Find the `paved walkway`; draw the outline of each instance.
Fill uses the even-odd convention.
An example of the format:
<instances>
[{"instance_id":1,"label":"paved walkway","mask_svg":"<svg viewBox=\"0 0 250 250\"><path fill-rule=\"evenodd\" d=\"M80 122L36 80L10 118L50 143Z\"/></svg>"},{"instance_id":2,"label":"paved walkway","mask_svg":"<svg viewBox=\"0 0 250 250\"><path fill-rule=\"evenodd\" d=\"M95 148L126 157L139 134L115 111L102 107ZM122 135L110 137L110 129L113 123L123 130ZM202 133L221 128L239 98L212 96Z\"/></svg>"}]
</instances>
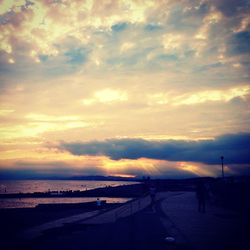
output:
<instances>
[{"instance_id":1,"label":"paved walkway","mask_svg":"<svg viewBox=\"0 0 250 250\"><path fill-rule=\"evenodd\" d=\"M93 244L105 244L112 249L111 245L115 246L119 246L119 239L133 231L133 235L138 235L137 231L141 230L139 236L140 240L134 240L135 245L139 242L150 239L150 231L152 234L152 238L161 245L167 235L176 238L176 246L166 246L166 249L183 249L202 250L233 249L228 246L235 235L239 237L239 231L242 226L241 218L238 214L207 204L206 213L199 213L197 207L196 195L192 192L163 192L157 194L156 198L157 202L153 209L149 209L151 201L150 197L148 196L128 202L121 206L107 211L95 211L69 217L54 221L29 229L22 233L22 236L27 239L33 239L42 235L46 230L61 227L61 228L66 224L78 225L80 229L79 233L68 234L61 237L59 241L54 240L56 246L60 245L65 240L69 246L72 239L78 242L79 247L84 243L93 246L88 249L94 249ZM130 218L135 217L133 225L126 229L122 227L125 217ZM112 233L114 242L107 241L108 236L107 229L108 227ZM150 226L156 223L154 228L155 232L151 231ZM99 237L93 242L93 238L96 234ZM99 238L101 229L103 237ZM147 247L145 242L145 249L155 249ZM144 225L142 221L149 221ZM115 227L121 227L117 231ZM85 242L81 242L84 236ZM66 242L65 249L68 249ZM100 226L93 227L95 224ZM234 238L233 243L237 242ZM87 232L85 228L88 228ZM142 213L137 212L142 211Z\"/></svg>"},{"instance_id":2,"label":"paved walkway","mask_svg":"<svg viewBox=\"0 0 250 250\"><path fill-rule=\"evenodd\" d=\"M176 245L189 246L190 249L198 250L233 249L234 245L239 246L240 244L245 245L241 242L245 239L241 238L240 230L242 230L242 220L237 213L219 208L210 204L207 204L206 213L199 213L198 210L196 197L194 192L172 192L172 194L162 193L161 196L162 200L160 204L160 208L162 213L161 220L166 229L168 236L173 236L176 240ZM235 238L232 237L239 237Z\"/></svg>"}]
</instances>

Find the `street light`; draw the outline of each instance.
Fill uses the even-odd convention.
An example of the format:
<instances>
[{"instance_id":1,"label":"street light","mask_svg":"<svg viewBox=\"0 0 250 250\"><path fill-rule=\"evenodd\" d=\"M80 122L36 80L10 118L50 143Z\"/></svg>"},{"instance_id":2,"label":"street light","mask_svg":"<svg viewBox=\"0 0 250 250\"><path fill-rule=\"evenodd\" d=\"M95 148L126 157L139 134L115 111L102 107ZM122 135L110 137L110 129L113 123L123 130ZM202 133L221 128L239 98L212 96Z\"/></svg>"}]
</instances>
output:
<instances>
[{"instance_id":1,"label":"street light","mask_svg":"<svg viewBox=\"0 0 250 250\"><path fill-rule=\"evenodd\" d=\"M224 156L219 157L221 158L222 172L222 177L224 180L224 161L223 163L224 159Z\"/></svg>"}]
</instances>

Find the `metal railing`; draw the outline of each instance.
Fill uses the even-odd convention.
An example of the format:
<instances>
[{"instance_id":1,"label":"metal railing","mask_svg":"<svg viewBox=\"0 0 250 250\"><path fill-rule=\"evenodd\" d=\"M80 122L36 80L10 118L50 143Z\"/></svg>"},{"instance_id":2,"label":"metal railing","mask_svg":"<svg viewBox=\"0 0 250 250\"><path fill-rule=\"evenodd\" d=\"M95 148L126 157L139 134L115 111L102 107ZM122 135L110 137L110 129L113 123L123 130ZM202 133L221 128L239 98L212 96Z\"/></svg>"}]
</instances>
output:
<instances>
[{"instance_id":1,"label":"metal railing","mask_svg":"<svg viewBox=\"0 0 250 250\"><path fill-rule=\"evenodd\" d=\"M124 205L118 209L115 213L115 220L119 220L118 219L123 217L130 216L134 213L132 212L139 211L141 208L141 199L143 198L138 198L140 199L136 199L129 202Z\"/></svg>"}]
</instances>

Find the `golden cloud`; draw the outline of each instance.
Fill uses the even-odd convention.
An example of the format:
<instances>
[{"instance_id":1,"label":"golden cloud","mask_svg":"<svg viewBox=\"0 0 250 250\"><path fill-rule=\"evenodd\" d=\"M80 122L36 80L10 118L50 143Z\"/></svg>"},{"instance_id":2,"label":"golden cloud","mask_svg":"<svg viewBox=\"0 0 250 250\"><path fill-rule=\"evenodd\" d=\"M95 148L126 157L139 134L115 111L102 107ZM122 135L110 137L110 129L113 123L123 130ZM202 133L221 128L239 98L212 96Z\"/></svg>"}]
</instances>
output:
<instances>
[{"instance_id":1,"label":"golden cloud","mask_svg":"<svg viewBox=\"0 0 250 250\"><path fill-rule=\"evenodd\" d=\"M127 92L118 90L110 89L103 89L105 90L101 90L94 93L93 98L89 98L81 100L81 102L82 104L87 106L92 105L98 103L107 104L111 104L117 102L123 102L128 100Z\"/></svg>"},{"instance_id":2,"label":"golden cloud","mask_svg":"<svg viewBox=\"0 0 250 250\"><path fill-rule=\"evenodd\" d=\"M182 94L180 96L177 92L173 97L173 93L159 93L148 95L148 96L149 102L148 100L149 105L165 105L165 104L177 106L184 105L193 105L202 103L219 101L220 102L227 102L237 97L244 99L246 95L250 94L250 87L247 85L243 85L243 86L226 89L217 90L217 89L213 90L209 90L197 92Z\"/></svg>"}]
</instances>

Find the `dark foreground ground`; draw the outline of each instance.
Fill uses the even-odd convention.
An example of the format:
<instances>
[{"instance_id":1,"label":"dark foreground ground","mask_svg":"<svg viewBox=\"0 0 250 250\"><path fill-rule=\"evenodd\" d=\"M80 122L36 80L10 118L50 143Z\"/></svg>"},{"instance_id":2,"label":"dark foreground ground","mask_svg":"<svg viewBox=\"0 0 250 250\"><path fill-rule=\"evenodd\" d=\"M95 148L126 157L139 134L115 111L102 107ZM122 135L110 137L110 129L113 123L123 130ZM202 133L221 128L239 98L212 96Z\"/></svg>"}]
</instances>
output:
<instances>
[{"instance_id":1,"label":"dark foreground ground","mask_svg":"<svg viewBox=\"0 0 250 250\"><path fill-rule=\"evenodd\" d=\"M1 245L1 249L5 250L10 249L44 250L53 249L70 250L68 249L100 250L98 249L121 250L136 249L151 250L166 249L164 238L166 237L166 231L156 210L160 209L157 204L154 211L149 207L129 217L119 219L116 223L112 223L97 225L67 225L62 228L50 230L48 231L41 237L31 241L23 241L17 238L13 233L23 227L29 226L40 220L40 222L45 222L45 217L39 220L39 214L31 214L30 221L33 215L33 223L24 223L25 218L30 212L27 214L23 211L15 215L18 223L16 224L15 229L10 227L8 231L5 232L5 238ZM62 212L56 216L63 216L63 213L68 215L77 212L75 209L74 211ZM50 217L54 218L52 213L47 213L46 220ZM14 219L10 222L14 225ZM1 225L6 227L7 225L5 220L5 225ZM9 237L11 233L13 237ZM24 216L20 217L22 213Z\"/></svg>"},{"instance_id":2,"label":"dark foreground ground","mask_svg":"<svg viewBox=\"0 0 250 250\"><path fill-rule=\"evenodd\" d=\"M172 250L246 250L250 249L249 227L250 223L249 198L249 185L224 185L221 187L216 184L214 193L207 205L207 209L206 213L199 213L197 210L197 202L194 192L184 191L179 191L159 193L157 201L153 207L149 206L142 210L128 217L119 219L114 223L108 223L96 225L90 224L71 224L58 228L51 229L47 231L40 237L33 240L25 241L17 237L18 232L24 229L50 221L96 209L96 207L86 207L79 205L68 207L61 206L55 208L51 207L36 209L16 209L0 210L0 219L1 223L0 232L0 249L5 250L19 249L36 250L44 250L55 249L66 250L73 249L96 250L159 250L163 249ZM178 240L176 245L168 245L164 240L166 236L173 236ZM111 209L120 204L109 204L105 209Z\"/></svg>"},{"instance_id":3,"label":"dark foreground ground","mask_svg":"<svg viewBox=\"0 0 250 250\"><path fill-rule=\"evenodd\" d=\"M174 195L165 200L159 199L153 207L148 207L128 217L119 219L114 223L109 223L96 225L90 224L71 224L58 228L51 229L45 232L41 237L28 241L20 240L15 234L22 229L61 217L83 212L83 210L78 208L68 210L48 211L46 213L35 209L22 209L0 212L1 224L1 229L6 229L1 231L1 250L21 249L34 250L47 250L52 249L69 250L73 249L96 250L108 249L109 250L159 250L163 249L172 250L233 250L238 249L240 250L249 249L249 216L209 207L205 214L198 213L192 201L188 192L186 197L185 193ZM166 244L165 239L166 236L174 236L178 242L176 245Z\"/></svg>"},{"instance_id":4,"label":"dark foreground ground","mask_svg":"<svg viewBox=\"0 0 250 250\"><path fill-rule=\"evenodd\" d=\"M29 208L7 209L0 209L0 249L26 249L26 246L23 246L24 242L17 237L18 233L23 230L35 226L51 221L70 216L86 212L92 211L97 209L94 201L89 203L69 204L58 206L53 205L43 206L35 208ZM107 209L111 209L121 205L118 203L112 203L110 204L106 204L105 207Z\"/></svg>"},{"instance_id":5,"label":"dark foreground ground","mask_svg":"<svg viewBox=\"0 0 250 250\"><path fill-rule=\"evenodd\" d=\"M116 223L112 223L97 225L83 225L75 227L65 227L64 229L52 232L48 232L48 234L29 245L29 249L35 249L44 250L49 248L54 249L61 249L65 250L74 249L86 249L84 250L102 249L117 250L140 249L151 250L164 249L164 242L165 230L157 215L148 208L145 210L130 217L120 219Z\"/></svg>"}]
</instances>

